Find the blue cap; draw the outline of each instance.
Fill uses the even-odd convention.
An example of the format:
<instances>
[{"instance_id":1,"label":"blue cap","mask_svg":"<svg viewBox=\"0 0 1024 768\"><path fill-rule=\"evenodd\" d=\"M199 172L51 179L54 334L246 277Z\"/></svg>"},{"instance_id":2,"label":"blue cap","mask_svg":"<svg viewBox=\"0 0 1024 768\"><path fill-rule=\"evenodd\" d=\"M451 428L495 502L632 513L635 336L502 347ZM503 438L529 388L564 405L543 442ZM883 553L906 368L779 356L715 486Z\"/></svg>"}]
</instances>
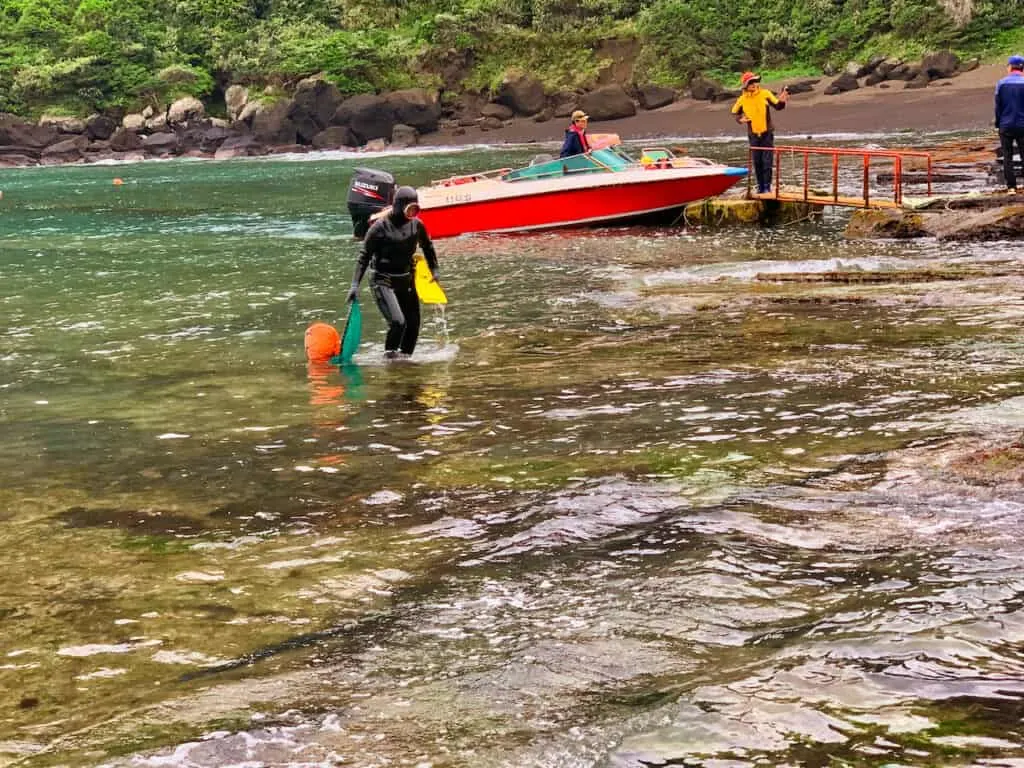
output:
<instances>
[{"instance_id":1,"label":"blue cap","mask_svg":"<svg viewBox=\"0 0 1024 768\"><path fill-rule=\"evenodd\" d=\"M1024 67L1024 57L1018 54L1010 56L1007 62L1008 66L1013 67Z\"/></svg>"}]
</instances>

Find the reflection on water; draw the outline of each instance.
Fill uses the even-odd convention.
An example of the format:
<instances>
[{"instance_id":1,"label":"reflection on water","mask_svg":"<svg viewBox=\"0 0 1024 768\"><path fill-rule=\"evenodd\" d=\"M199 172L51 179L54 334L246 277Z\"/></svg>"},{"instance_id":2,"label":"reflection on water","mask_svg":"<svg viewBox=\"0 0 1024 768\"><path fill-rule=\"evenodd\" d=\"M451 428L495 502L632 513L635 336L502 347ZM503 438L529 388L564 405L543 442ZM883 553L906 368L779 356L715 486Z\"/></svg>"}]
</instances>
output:
<instances>
[{"instance_id":1,"label":"reflection on water","mask_svg":"<svg viewBox=\"0 0 1024 768\"><path fill-rule=\"evenodd\" d=\"M307 365L301 339L310 322L341 322L355 248L340 209L352 158L311 162L160 163L116 168L127 184L113 189L108 168L61 168L5 173L0 239L0 394L5 439L0 444L0 565L8 575L0 594L0 764L137 766L310 765L510 766L1013 765L1022 760L1023 583L1019 571L1024 498L1008 469L997 484L970 484L954 447L1020 430L1022 294L1014 247L842 241L842 217L765 230L623 229L445 240L440 251L450 307L428 318L413 362L385 363L382 320L370 312L353 366ZM527 150L389 157L386 167L416 182L466 167L516 163ZM779 274L841 271L891 275L881 283L778 282ZM962 280L928 281L926 270L968 268Z\"/></svg>"}]
</instances>

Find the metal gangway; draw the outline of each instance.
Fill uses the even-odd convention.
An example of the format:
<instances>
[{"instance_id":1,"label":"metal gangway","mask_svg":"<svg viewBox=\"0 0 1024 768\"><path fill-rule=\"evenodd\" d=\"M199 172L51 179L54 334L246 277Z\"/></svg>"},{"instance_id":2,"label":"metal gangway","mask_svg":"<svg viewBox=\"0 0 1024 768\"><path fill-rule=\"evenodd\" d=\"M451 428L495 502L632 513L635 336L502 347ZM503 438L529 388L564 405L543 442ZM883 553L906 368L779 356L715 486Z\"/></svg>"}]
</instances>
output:
<instances>
[{"instance_id":1,"label":"metal gangway","mask_svg":"<svg viewBox=\"0 0 1024 768\"><path fill-rule=\"evenodd\" d=\"M751 170L747 177L747 198L862 208L902 208L904 204L904 167L924 165L927 195L932 196L932 156L927 152L889 149L869 149L835 148L787 145L771 147L749 147L749 166ZM772 152L773 172L772 191L764 193L753 193L754 152ZM881 194L871 189L872 160L883 161L892 169L892 193ZM831 168L831 177L827 187L817 186L812 180L812 158L824 160L826 167ZM849 165L853 165L854 178L859 177L860 196L852 194L850 188L840 189L840 160L847 161L843 170L849 172ZM800 174L800 183L784 186L782 176L787 163ZM823 169L815 166L813 175L820 176Z\"/></svg>"}]
</instances>

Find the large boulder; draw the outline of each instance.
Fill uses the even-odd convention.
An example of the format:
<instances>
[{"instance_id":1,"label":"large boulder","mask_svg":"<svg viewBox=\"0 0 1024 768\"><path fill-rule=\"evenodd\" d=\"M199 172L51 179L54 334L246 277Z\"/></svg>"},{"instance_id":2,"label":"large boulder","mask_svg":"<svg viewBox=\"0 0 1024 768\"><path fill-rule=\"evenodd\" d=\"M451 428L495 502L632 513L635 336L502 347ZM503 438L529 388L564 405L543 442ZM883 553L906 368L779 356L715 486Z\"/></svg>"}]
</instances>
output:
<instances>
[{"instance_id":1,"label":"large boulder","mask_svg":"<svg viewBox=\"0 0 1024 768\"><path fill-rule=\"evenodd\" d=\"M83 159L83 153L89 145L89 139L84 136L76 136L72 138L68 138L47 147L41 152L41 163L45 165L79 161Z\"/></svg>"},{"instance_id":2,"label":"large boulder","mask_svg":"<svg viewBox=\"0 0 1024 768\"><path fill-rule=\"evenodd\" d=\"M106 140L111 137L118 126L118 122L106 115L96 114L92 114L86 121L86 126L85 133L90 139L97 140Z\"/></svg>"},{"instance_id":3,"label":"large boulder","mask_svg":"<svg viewBox=\"0 0 1024 768\"><path fill-rule=\"evenodd\" d=\"M296 137L296 141L304 145L311 143L313 138L323 130L323 126L316 121L312 116L302 108L298 108L292 103L287 114L288 118L292 123L294 127Z\"/></svg>"},{"instance_id":4,"label":"large boulder","mask_svg":"<svg viewBox=\"0 0 1024 768\"><path fill-rule=\"evenodd\" d=\"M212 126L209 119L203 118L203 119L186 123L184 128L178 126L175 131L178 135L179 139L179 152L186 152L198 149L202 142L205 134Z\"/></svg>"},{"instance_id":5,"label":"large boulder","mask_svg":"<svg viewBox=\"0 0 1024 768\"><path fill-rule=\"evenodd\" d=\"M788 90L791 95L810 92L814 90L814 86L820 81L816 78L809 78L807 79L801 79L788 83L787 86Z\"/></svg>"},{"instance_id":6,"label":"large boulder","mask_svg":"<svg viewBox=\"0 0 1024 768\"><path fill-rule=\"evenodd\" d=\"M419 134L429 133L437 130L442 111L441 103L436 93L421 89L415 88L396 91L389 93L385 97L397 124L403 124L415 128Z\"/></svg>"},{"instance_id":7,"label":"large boulder","mask_svg":"<svg viewBox=\"0 0 1024 768\"><path fill-rule=\"evenodd\" d=\"M253 120L256 115L266 109L266 105L262 102L248 102L242 109L238 118L238 122L242 123L251 130Z\"/></svg>"},{"instance_id":8,"label":"large boulder","mask_svg":"<svg viewBox=\"0 0 1024 768\"><path fill-rule=\"evenodd\" d=\"M236 131L231 130L228 126L210 124L211 125L201 130L197 138L197 144L200 150L207 153L213 153L227 140L237 135Z\"/></svg>"},{"instance_id":9,"label":"large boulder","mask_svg":"<svg viewBox=\"0 0 1024 768\"><path fill-rule=\"evenodd\" d=\"M960 66L960 58L954 53L948 50L928 54L924 56L921 65L921 70L931 80L946 78L950 78L958 74Z\"/></svg>"},{"instance_id":10,"label":"large boulder","mask_svg":"<svg viewBox=\"0 0 1024 768\"><path fill-rule=\"evenodd\" d=\"M930 236L942 241L995 240L1024 239L1024 205L1009 195L1004 197L983 197L958 200L936 200L933 207L913 211L881 210L858 210L852 216L845 233L847 238L910 238Z\"/></svg>"},{"instance_id":11,"label":"large boulder","mask_svg":"<svg viewBox=\"0 0 1024 768\"><path fill-rule=\"evenodd\" d=\"M571 116L571 114L578 106L578 95L574 92L560 91L551 95L550 100L551 113L554 118L565 118Z\"/></svg>"},{"instance_id":12,"label":"large boulder","mask_svg":"<svg viewBox=\"0 0 1024 768\"><path fill-rule=\"evenodd\" d=\"M143 148L148 152L152 154L162 155L175 153L179 146L179 138L176 133L168 132L163 132L147 136L143 141Z\"/></svg>"},{"instance_id":13,"label":"large boulder","mask_svg":"<svg viewBox=\"0 0 1024 768\"><path fill-rule=\"evenodd\" d=\"M674 89L651 84L637 87L637 97L641 107L647 110L657 109L672 103L675 99L676 95Z\"/></svg>"},{"instance_id":14,"label":"large boulder","mask_svg":"<svg viewBox=\"0 0 1024 768\"><path fill-rule=\"evenodd\" d=\"M179 125L205 117L205 108L202 102L196 98L190 96L176 100L169 108L167 114L167 120L170 125Z\"/></svg>"},{"instance_id":15,"label":"large boulder","mask_svg":"<svg viewBox=\"0 0 1024 768\"><path fill-rule=\"evenodd\" d=\"M514 113L527 116L533 115L541 111L546 103L546 99L543 86L539 80L532 76L518 72L507 73L498 89L495 100L499 103L509 107Z\"/></svg>"},{"instance_id":16,"label":"large boulder","mask_svg":"<svg viewBox=\"0 0 1024 768\"><path fill-rule=\"evenodd\" d=\"M43 148L13 145L0 145L0 157L5 157L14 155L25 156L38 160Z\"/></svg>"},{"instance_id":17,"label":"large boulder","mask_svg":"<svg viewBox=\"0 0 1024 768\"><path fill-rule=\"evenodd\" d=\"M910 239L928 236L922 220L922 215L893 209L862 209L854 211L844 231L844 236L849 239Z\"/></svg>"},{"instance_id":18,"label":"large boulder","mask_svg":"<svg viewBox=\"0 0 1024 768\"><path fill-rule=\"evenodd\" d=\"M118 155L111 149L109 141L98 140L90 142L83 152L86 162L96 162L113 159Z\"/></svg>"},{"instance_id":19,"label":"large boulder","mask_svg":"<svg viewBox=\"0 0 1024 768\"><path fill-rule=\"evenodd\" d=\"M906 81L904 84L904 89L920 89L928 86L930 80L927 74L923 70L914 79Z\"/></svg>"},{"instance_id":20,"label":"large boulder","mask_svg":"<svg viewBox=\"0 0 1024 768\"><path fill-rule=\"evenodd\" d=\"M580 106L590 117L591 121L613 120L632 116L636 114L636 107L633 101L620 85L609 85L583 95L580 101Z\"/></svg>"},{"instance_id":21,"label":"large boulder","mask_svg":"<svg viewBox=\"0 0 1024 768\"><path fill-rule=\"evenodd\" d=\"M929 219L929 232L942 241L970 241L1024 239L1024 204L1010 204L1004 206L978 211L951 211L936 215Z\"/></svg>"},{"instance_id":22,"label":"large boulder","mask_svg":"<svg viewBox=\"0 0 1024 768\"><path fill-rule=\"evenodd\" d=\"M30 123L12 115L0 113L0 146L13 146L40 149L56 142L59 138L59 132L51 125L38 125Z\"/></svg>"},{"instance_id":23,"label":"large boulder","mask_svg":"<svg viewBox=\"0 0 1024 768\"><path fill-rule=\"evenodd\" d=\"M359 144L347 126L330 126L316 135L311 142L313 147L318 150L335 149L342 147L354 147Z\"/></svg>"},{"instance_id":24,"label":"large boulder","mask_svg":"<svg viewBox=\"0 0 1024 768\"><path fill-rule=\"evenodd\" d=\"M860 87L856 78L852 74L844 73L832 81L824 90L824 95L833 95L858 89Z\"/></svg>"},{"instance_id":25,"label":"large boulder","mask_svg":"<svg viewBox=\"0 0 1024 768\"><path fill-rule=\"evenodd\" d=\"M878 66L885 61L886 57L879 55L875 55L862 64L854 62L849 62L843 72L851 75L857 79L861 79L875 72Z\"/></svg>"},{"instance_id":26,"label":"large boulder","mask_svg":"<svg viewBox=\"0 0 1024 768\"><path fill-rule=\"evenodd\" d=\"M913 80L920 74L921 70L919 65L904 63L900 63L888 71L887 80Z\"/></svg>"},{"instance_id":27,"label":"large boulder","mask_svg":"<svg viewBox=\"0 0 1024 768\"><path fill-rule=\"evenodd\" d=\"M160 112L146 119L145 125L145 129L153 133L165 132L168 127L168 123L166 113Z\"/></svg>"},{"instance_id":28,"label":"large boulder","mask_svg":"<svg viewBox=\"0 0 1024 768\"><path fill-rule=\"evenodd\" d=\"M136 113L128 114L122 119L122 128L127 130L136 132L141 131L145 128L146 120L142 114Z\"/></svg>"},{"instance_id":29,"label":"large boulder","mask_svg":"<svg viewBox=\"0 0 1024 768\"><path fill-rule=\"evenodd\" d=\"M143 140L136 132L125 127L122 127L113 134L109 141L110 149L116 152L123 152L140 150L143 146Z\"/></svg>"},{"instance_id":30,"label":"large boulder","mask_svg":"<svg viewBox=\"0 0 1024 768\"><path fill-rule=\"evenodd\" d=\"M223 142L215 152L214 159L221 160L256 155L261 153L261 146L254 136L246 134L229 138Z\"/></svg>"},{"instance_id":31,"label":"large boulder","mask_svg":"<svg viewBox=\"0 0 1024 768\"><path fill-rule=\"evenodd\" d=\"M238 120L244 108L248 102L248 89L243 86L235 84L230 86L225 93L225 102L228 116L232 122Z\"/></svg>"},{"instance_id":32,"label":"large boulder","mask_svg":"<svg viewBox=\"0 0 1024 768\"><path fill-rule=\"evenodd\" d=\"M514 113L510 107L502 104L491 103L483 106L480 110L480 115L484 117L493 117L499 120L508 120L513 118Z\"/></svg>"},{"instance_id":33,"label":"large boulder","mask_svg":"<svg viewBox=\"0 0 1024 768\"><path fill-rule=\"evenodd\" d=\"M12 153L8 154L0 153L0 167L21 167L37 165L37 158L28 155Z\"/></svg>"},{"instance_id":34,"label":"large boulder","mask_svg":"<svg viewBox=\"0 0 1024 768\"><path fill-rule=\"evenodd\" d=\"M43 126L50 126L54 128L61 134L81 135L85 133L86 125L85 121L81 118L68 116L62 116L44 115L39 119L39 124Z\"/></svg>"},{"instance_id":35,"label":"large boulder","mask_svg":"<svg viewBox=\"0 0 1024 768\"><path fill-rule=\"evenodd\" d=\"M332 119L332 124L347 126L360 143L365 143L373 139L380 139L390 138L394 126L397 122L390 103L385 97L369 94L361 94L348 98L339 106Z\"/></svg>"},{"instance_id":36,"label":"large boulder","mask_svg":"<svg viewBox=\"0 0 1024 768\"><path fill-rule=\"evenodd\" d=\"M899 59L891 59L887 58L880 63L879 63L872 75L881 75L884 79L888 79L892 71L905 63Z\"/></svg>"},{"instance_id":37,"label":"large boulder","mask_svg":"<svg viewBox=\"0 0 1024 768\"><path fill-rule=\"evenodd\" d=\"M704 77L698 76L690 80L689 87L691 97L696 100L703 101L716 101L721 100L720 96L725 92L721 85Z\"/></svg>"},{"instance_id":38,"label":"large boulder","mask_svg":"<svg viewBox=\"0 0 1024 768\"><path fill-rule=\"evenodd\" d=\"M258 140L267 144L297 144L297 130L295 124L289 117L290 110L292 105L290 101L284 100L263 108L253 116L251 126L252 135Z\"/></svg>"},{"instance_id":39,"label":"large boulder","mask_svg":"<svg viewBox=\"0 0 1024 768\"><path fill-rule=\"evenodd\" d=\"M393 129L391 141L391 146L396 148L413 146L417 144L419 139L419 135L416 129L412 126L401 124L396 124Z\"/></svg>"},{"instance_id":40,"label":"large boulder","mask_svg":"<svg viewBox=\"0 0 1024 768\"><path fill-rule=\"evenodd\" d=\"M314 137L329 125L338 107L343 102L343 97L335 85L320 78L307 78L299 83L290 105L288 115L295 125L298 137L305 143L310 143Z\"/></svg>"}]
</instances>

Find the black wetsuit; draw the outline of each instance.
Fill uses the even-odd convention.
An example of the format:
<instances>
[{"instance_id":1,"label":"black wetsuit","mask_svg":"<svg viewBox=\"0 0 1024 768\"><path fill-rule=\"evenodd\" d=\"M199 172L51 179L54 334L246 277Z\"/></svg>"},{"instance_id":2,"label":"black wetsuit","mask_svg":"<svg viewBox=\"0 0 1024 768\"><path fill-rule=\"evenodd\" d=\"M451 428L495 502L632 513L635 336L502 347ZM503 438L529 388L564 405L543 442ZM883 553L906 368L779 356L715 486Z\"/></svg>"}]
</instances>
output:
<instances>
[{"instance_id":1,"label":"black wetsuit","mask_svg":"<svg viewBox=\"0 0 1024 768\"><path fill-rule=\"evenodd\" d=\"M377 221L369 228L360 251L353 285L357 286L366 270L370 269L370 288L379 309L389 325L385 343L385 353L401 352L408 355L412 355L417 342L420 324L420 308L413 277L413 258L417 245L421 248L432 273L436 274L438 267L436 252L424 225L417 218L409 219L397 207L391 213Z\"/></svg>"}]
</instances>

